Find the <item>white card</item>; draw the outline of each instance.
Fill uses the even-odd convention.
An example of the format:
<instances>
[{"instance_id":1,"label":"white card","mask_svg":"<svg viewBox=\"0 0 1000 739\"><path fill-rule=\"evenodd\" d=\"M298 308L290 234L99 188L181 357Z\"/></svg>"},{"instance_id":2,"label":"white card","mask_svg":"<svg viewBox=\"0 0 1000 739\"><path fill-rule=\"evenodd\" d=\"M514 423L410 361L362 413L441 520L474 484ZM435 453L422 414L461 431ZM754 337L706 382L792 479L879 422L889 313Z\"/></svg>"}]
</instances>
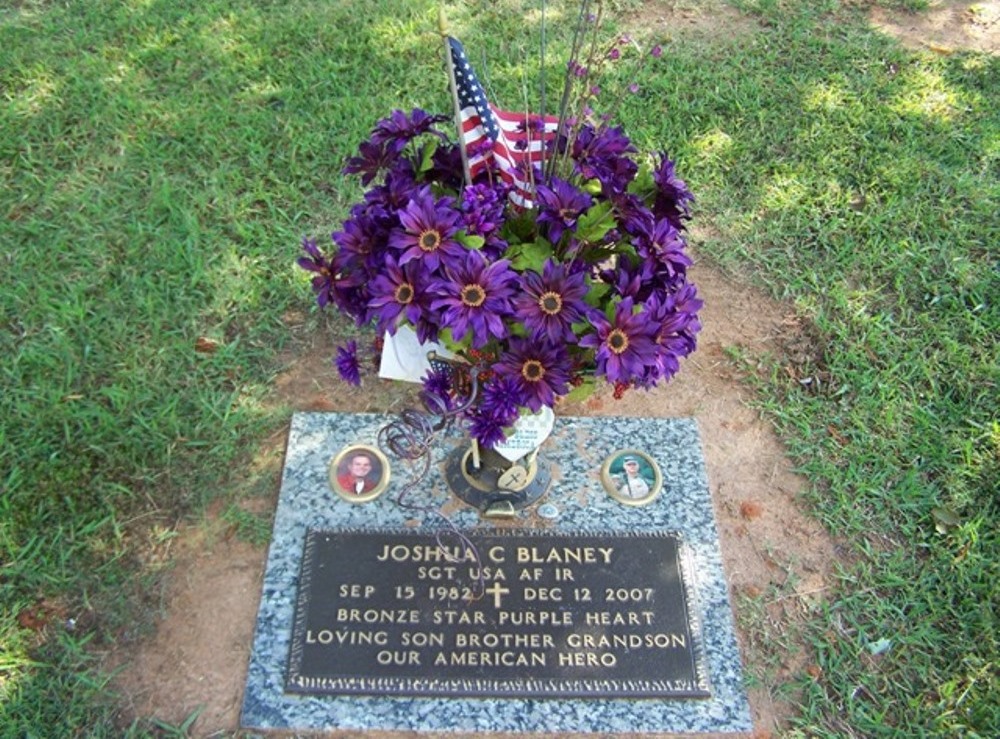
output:
<instances>
[{"instance_id":1,"label":"white card","mask_svg":"<svg viewBox=\"0 0 1000 739\"><path fill-rule=\"evenodd\" d=\"M503 442L497 444L494 448L499 454L509 461L514 462L532 451L543 443L552 432L555 416L551 408L544 405L537 414L521 416L514 425L515 430L513 434Z\"/></svg>"},{"instance_id":2,"label":"white card","mask_svg":"<svg viewBox=\"0 0 1000 739\"><path fill-rule=\"evenodd\" d=\"M420 343L413 328L405 325L399 327L394 336L385 333L379 371L380 378L420 383L430 367L427 357L428 352L434 351L445 358L453 358L455 355L434 342Z\"/></svg>"}]
</instances>

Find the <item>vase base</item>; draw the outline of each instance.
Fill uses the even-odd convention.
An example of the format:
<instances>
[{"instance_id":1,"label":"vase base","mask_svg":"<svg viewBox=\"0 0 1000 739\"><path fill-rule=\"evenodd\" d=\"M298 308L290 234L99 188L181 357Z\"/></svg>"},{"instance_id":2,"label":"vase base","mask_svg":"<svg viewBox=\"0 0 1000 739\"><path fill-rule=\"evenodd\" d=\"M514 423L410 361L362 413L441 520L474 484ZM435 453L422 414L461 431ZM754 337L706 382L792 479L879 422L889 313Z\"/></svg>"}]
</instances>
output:
<instances>
[{"instance_id":1,"label":"vase base","mask_svg":"<svg viewBox=\"0 0 1000 739\"><path fill-rule=\"evenodd\" d=\"M534 504L546 493L551 482L550 466L533 454L530 463L519 462L504 469L482 463L478 469L474 465L472 449L459 447L450 453L445 462L445 477L451 491L464 502L480 511L483 516L489 518L511 518L516 512Z\"/></svg>"}]
</instances>

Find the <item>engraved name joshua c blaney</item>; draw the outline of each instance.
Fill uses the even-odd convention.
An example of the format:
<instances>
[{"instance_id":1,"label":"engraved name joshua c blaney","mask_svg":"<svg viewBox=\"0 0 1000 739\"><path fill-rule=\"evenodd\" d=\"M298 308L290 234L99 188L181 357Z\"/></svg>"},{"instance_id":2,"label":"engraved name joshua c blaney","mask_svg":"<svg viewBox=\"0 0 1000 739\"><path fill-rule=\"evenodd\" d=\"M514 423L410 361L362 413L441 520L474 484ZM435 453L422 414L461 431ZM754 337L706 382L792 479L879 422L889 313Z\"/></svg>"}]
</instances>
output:
<instances>
[{"instance_id":1,"label":"engraved name joshua c blaney","mask_svg":"<svg viewBox=\"0 0 1000 739\"><path fill-rule=\"evenodd\" d=\"M615 567L615 546L517 545L494 544L484 549L480 564L473 552L437 544L384 544L373 560L383 566L413 568L411 584L384 585L372 581L339 583L333 623L305 630L304 643L312 648L372 646L375 662L381 666L481 667L547 667L553 658L559 668L615 668L623 651L688 649L687 633L657 628L656 588L645 586L585 586L584 567ZM472 586L481 576L487 585L478 609L473 607ZM411 605L417 599L438 606L426 613ZM620 628L583 632L570 628L578 626ZM378 607L365 605L378 595ZM395 607L385 608L386 594ZM527 606L511 609L512 602Z\"/></svg>"}]
</instances>

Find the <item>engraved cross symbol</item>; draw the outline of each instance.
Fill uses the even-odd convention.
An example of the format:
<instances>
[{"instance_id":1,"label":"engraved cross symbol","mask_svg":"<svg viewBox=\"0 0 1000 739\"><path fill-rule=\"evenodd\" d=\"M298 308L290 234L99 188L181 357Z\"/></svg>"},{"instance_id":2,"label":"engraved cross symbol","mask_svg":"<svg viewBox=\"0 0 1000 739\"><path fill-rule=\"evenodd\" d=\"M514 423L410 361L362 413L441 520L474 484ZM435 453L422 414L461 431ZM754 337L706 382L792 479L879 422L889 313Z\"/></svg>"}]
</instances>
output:
<instances>
[{"instance_id":1,"label":"engraved cross symbol","mask_svg":"<svg viewBox=\"0 0 1000 739\"><path fill-rule=\"evenodd\" d=\"M518 491L525 487L528 481L528 471L519 465L514 465L504 473L500 477L497 482L498 488Z\"/></svg>"},{"instance_id":2,"label":"engraved cross symbol","mask_svg":"<svg viewBox=\"0 0 1000 739\"><path fill-rule=\"evenodd\" d=\"M491 587L484 589L484 594L489 594L494 596L494 600L495 608L502 608L502 595L509 594L510 590L501 586L499 582L494 582Z\"/></svg>"}]
</instances>

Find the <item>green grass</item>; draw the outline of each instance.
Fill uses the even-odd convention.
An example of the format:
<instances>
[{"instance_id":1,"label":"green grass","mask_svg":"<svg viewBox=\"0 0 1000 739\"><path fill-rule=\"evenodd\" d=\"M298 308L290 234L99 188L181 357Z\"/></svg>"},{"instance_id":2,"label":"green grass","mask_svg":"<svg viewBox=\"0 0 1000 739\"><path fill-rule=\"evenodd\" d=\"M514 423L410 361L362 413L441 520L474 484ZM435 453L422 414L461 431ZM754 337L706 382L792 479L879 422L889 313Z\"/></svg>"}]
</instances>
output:
<instances>
[{"instance_id":1,"label":"green grass","mask_svg":"<svg viewBox=\"0 0 1000 739\"><path fill-rule=\"evenodd\" d=\"M710 93L685 95L677 117L687 122L683 158L702 207L719 231L702 249L738 272L750 271L809 319L816 352L804 367L775 356L758 379L762 400L810 481L816 514L854 546L858 563L842 574L842 589L811 628L823 677L801 677L807 695L800 724L809 735L843 736L846 726L867 737L923 734L989 736L1000 730L998 623L1000 535L1000 341L1000 179L1000 66L997 59L973 54L933 56L905 51L848 13L813 15L805 4L784 3L781 8L757 6L763 29L726 47L727 63L719 65L712 49L684 47L684 69L651 82L676 90L714 63ZM875 657L868 648L886 638L891 649Z\"/></svg>"},{"instance_id":2,"label":"green grass","mask_svg":"<svg viewBox=\"0 0 1000 739\"><path fill-rule=\"evenodd\" d=\"M116 735L116 710L92 655L134 618L153 577L138 566L146 528L175 520L235 488L250 489L240 465L288 415L264 404L288 330L281 316L310 304L307 282L293 265L301 235L329 233L358 193L338 169L376 120L394 107L448 110L434 3L396 0L370 3L241 1L124 3L73 0L64 3L20 2L0 11L0 545L0 735ZM805 700L795 723L807 736L994 735L1000 727L998 624L1000 439L1000 250L1000 62L970 52L941 56L906 50L867 26L863 14L835 2L733 2L760 27L711 38L671 31L665 63L646 69L620 117L641 147L668 148L698 197L698 219L714 227L699 252L767 286L806 319L816 352L804 366L772 356L755 376L761 400L810 482L814 513L853 548L825 609L804 626L823 674L796 678ZM469 48L488 52L488 78L502 100L515 103L536 86L537 4L508 1L449 4L450 22ZM260 542L268 524L232 504L224 514L241 534ZM566 24L549 28L552 58L567 41ZM213 354L195 351L199 336L220 342Z\"/></svg>"}]
</instances>

